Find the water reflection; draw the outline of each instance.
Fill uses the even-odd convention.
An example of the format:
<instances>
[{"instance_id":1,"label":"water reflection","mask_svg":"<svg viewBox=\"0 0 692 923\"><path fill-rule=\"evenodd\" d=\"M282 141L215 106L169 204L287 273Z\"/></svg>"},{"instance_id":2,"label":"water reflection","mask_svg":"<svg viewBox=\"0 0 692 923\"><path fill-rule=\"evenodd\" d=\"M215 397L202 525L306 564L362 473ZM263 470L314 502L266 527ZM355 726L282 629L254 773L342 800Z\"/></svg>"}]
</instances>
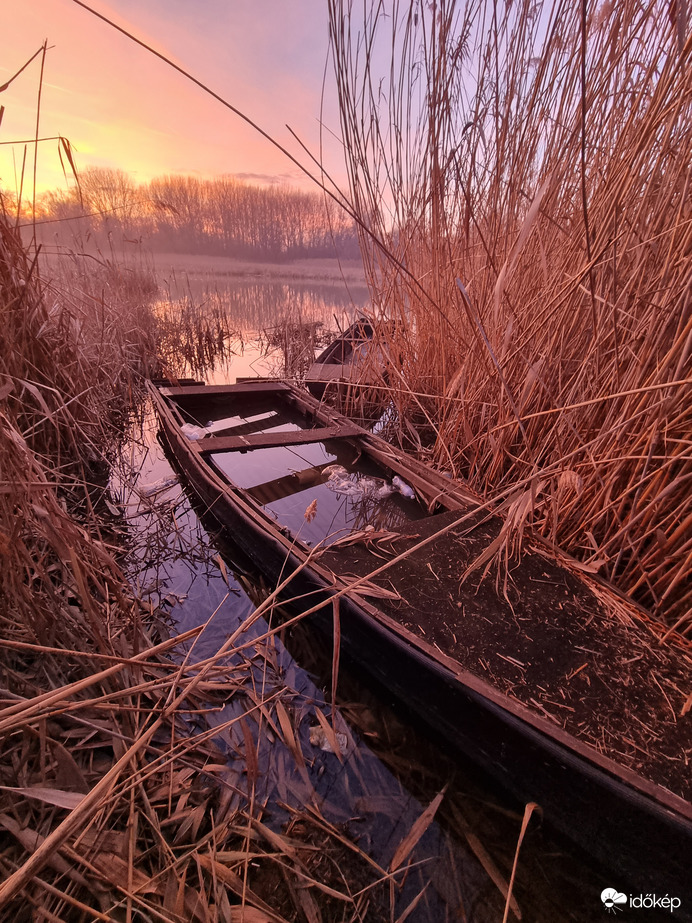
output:
<instances>
[{"instance_id":1,"label":"water reflection","mask_svg":"<svg viewBox=\"0 0 692 923\"><path fill-rule=\"evenodd\" d=\"M268 274L255 278L225 274L216 267L215 271L159 271L160 298L155 307L162 331L159 353L170 373L177 377L202 377L211 382L235 381L239 377L304 375L317 347L321 348L339 328L345 329L357 313L367 307L369 300L367 288L357 280L348 286L335 279L302 279L280 280Z\"/></svg>"}]
</instances>

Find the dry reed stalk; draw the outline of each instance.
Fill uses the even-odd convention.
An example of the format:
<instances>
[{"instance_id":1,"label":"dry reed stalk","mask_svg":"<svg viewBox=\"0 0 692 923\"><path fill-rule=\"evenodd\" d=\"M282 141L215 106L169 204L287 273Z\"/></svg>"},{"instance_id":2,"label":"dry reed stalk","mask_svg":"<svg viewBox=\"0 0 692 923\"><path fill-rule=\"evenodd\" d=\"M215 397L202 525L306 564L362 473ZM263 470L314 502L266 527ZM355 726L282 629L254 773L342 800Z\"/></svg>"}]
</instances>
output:
<instances>
[{"instance_id":1,"label":"dry reed stalk","mask_svg":"<svg viewBox=\"0 0 692 923\"><path fill-rule=\"evenodd\" d=\"M3 679L13 687L0 717L4 759L0 775L0 833L4 882L0 889L0 918L8 919L27 903L65 920L87 907L107 920L119 905L161 920L206 919L214 906L222 919L234 920L241 904L279 920L284 914L271 912L256 886L240 887L253 862L276 862L276 840L232 862L225 858L239 841L229 828L261 817L261 805L251 814L241 786L227 780L226 755L217 744L248 720L256 733L260 714L299 762L303 759L281 690L263 695L227 721L193 733L187 718L229 696L249 697L244 662L235 670L218 655L203 662L170 663L165 654L182 637L154 646L141 631L141 620L132 618L123 589L117 586L119 570L98 544L92 549L87 531L76 527L52 493L52 484L42 484L40 524L49 517L50 529L40 537L33 534L34 520L23 517L23 533L44 543L40 557L60 561L61 573L54 572L43 623L29 624L21 617L21 597L15 596L21 573L5 598L4 633L17 639L13 645L0 647ZM326 842L318 853L287 844L281 861L300 907L318 893L323 901L352 902L351 897L308 872L312 862L329 848ZM69 604L75 618L52 624L52 649L36 640L50 618L52 602L79 590L68 572L78 562L91 583L82 582L83 591L110 585L111 605L94 595L90 602L103 620L78 618L86 602L76 595ZM27 536L25 560L35 603L42 600L40 579ZM79 542L77 556L66 553L66 545ZM26 471L26 454L18 458L18 470ZM19 502L21 486L16 485L12 502ZM223 808L225 792L231 795L230 806ZM238 630L242 636L255 616ZM51 689L42 691L47 676Z\"/></svg>"},{"instance_id":2,"label":"dry reed stalk","mask_svg":"<svg viewBox=\"0 0 692 923\"><path fill-rule=\"evenodd\" d=\"M346 837L322 826L292 703L296 693L277 683L256 687L251 667L259 654L269 665L272 639L257 639L243 652L247 629L275 603L271 597L211 659L172 661L170 652L193 640L202 628L158 643L108 546L100 539L99 526L87 488L75 474L114 437L112 406L114 385L128 392L136 381L141 335L137 321L119 337L114 318L124 313L104 281L78 279L58 297L58 283L40 284L17 236L0 223L0 305L5 315L0 392L0 734L0 920L24 919L28 907L44 919L211 920L320 918L362 920L382 875ZM261 774L256 750L267 729L293 757L300 785L287 772L284 785L314 806L303 817L303 842L270 833L261 823L265 803L253 793ZM339 870L359 862L358 882L368 881L368 897L354 895ZM240 739L247 757L247 776L232 769L228 758ZM231 713L215 717L231 701ZM115 267L105 269L117 283ZM284 883L276 885L276 866Z\"/></svg>"},{"instance_id":3,"label":"dry reed stalk","mask_svg":"<svg viewBox=\"0 0 692 923\"><path fill-rule=\"evenodd\" d=\"M689 268L692 251L689 163L692 158L692 43L687 22L671 24L667 5L656 0L602 7L591 1L584 7L560 1L529 7L453 2L394 4L391 10L365 8L361 19L352 3L330 0L331 39L352 201L364 225L388 243L389 257L363 233L361 241L369 284L382 316L398 320L402 371L393 400L399 419L421 427L433 459L462 476L486 498L529 476L546 483L515 524L518 537L526 522L593 566L669 623L691 630L690 539L692 313Z\"/></svg>"},{"instance_id":4,"label":"dry reed stalk","mask_svg":"<svg viewBox=\"0 0 692 923\"><path fill-rule=\"evenodd\" d=\"M175 300L163 299L156 304L156 355L162 363L167 377L183 377L187 375L202 377L214 368L215 361L229 352L229 343L235 339L240 339L240 333L233 327L227 307L217 293L207 293L202 300L194 297L189 288L187 293Z\"/></svg>"},{"instance_id":5,"label":"dry reed stalk","mask_svg":"<svg viewBox=\"0 0 692 923\"><path fill-rule=\"evenodd\" d=\"M154 292L150 277L135 270L116 266L114 262L80 259L74 255L69 270L66 263L52 269L50 284L42 277L42 258L38 252L30 256L17 229L11 227L7 216L0 216L0 309L2 320L0 371L3 397L23 436L38 452L50 452L54 467L102 458L106 422L121 424L123 411L153 358L155 347L149 303Z\"/></svg>"}]
</instances>

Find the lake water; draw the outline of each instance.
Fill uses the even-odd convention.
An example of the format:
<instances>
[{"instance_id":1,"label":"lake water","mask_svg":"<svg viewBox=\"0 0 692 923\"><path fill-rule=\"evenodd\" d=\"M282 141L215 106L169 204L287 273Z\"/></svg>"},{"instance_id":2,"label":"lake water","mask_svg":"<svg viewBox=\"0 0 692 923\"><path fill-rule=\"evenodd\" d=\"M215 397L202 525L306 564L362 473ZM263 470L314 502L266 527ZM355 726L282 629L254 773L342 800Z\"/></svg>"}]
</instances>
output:
<instances>
[{"instance_id":1,"label":"lake water","mask_svg":"<svg viewBox=\"0 0 692 923\"><path fill-rule=\"evenodd\" d=\"M253 640L266 633L273 617L256 621L243 635L245 649L228 662L246 669L249 682L266 697L277 691L290 706L302 766L285 742L253 725L260 769L252 795L257 803L266 804L264 822L281 831L293 813L311 805L385 869L426 806L447 786L439 811L409 856L413 866L394 894L395 920L410 908L406 920L430 923L461 920L489 923L502 920L504 903L496 877L509 878L523 808L500 795L461 758L425 732L382 689L372 688L354 665L340 665L337 709L332 713L330 701L332 650L306 623L253 647ZM197 661L211 656L250 617L267 592L242 558L242 536L211 540L186 491L170 465L156 437L157 426L149 409L133 436L126 461L113 478L113 494L125 516L132 546L130 579L156 612L162 629L175 633L206 625L188 655ZM237 336L224 339L204 377L213 382L232 381L242 376L272 373L284 359L268 348L266 331L285 322L321 322L327 328L342 324L367 305L366 289L323 280L238 277L204 272L168 284L166 310L175 311L195 302L225 318ZM609 884L573 854L546 838L537 821L533 819L520 856L514 895L526 921L601 920L600 891ZM228 756L228 780L238 809L251 797L240 723L220 733L217 742ZM318 711L331 721L343 744L343 760L320 747ZM207 715L205 721L219 727L249 704L242 694L232 696L223 709ZM199 375L201 368L185 358L176 373Z\"/></svg>"},{"instance_id":2,"label":"lake water","mask_svg":"<svg viewBox=\"0 0 692 923\"><path fill-rule=\"evenodd\" d=\"M179 376L203 374L208 383L231 382L243 377L290 375L303 371L313 342L309 340L310 330L316 335L318 344L328 342L334 334L350 325L357 314L370 306L369 294L359 267L330 260L310 260L284 266L265 264L240 263L222 258L187 258L158 256L157 267L161 296L157 309L160 314L172 320L170 352L177 353ZM192 328L206 322L206 344L192 339ZM301 342L296 333L301 327L308 336ZM302 364L296 354L301 348L305 351Z\"/></svg>"}]
</instances>

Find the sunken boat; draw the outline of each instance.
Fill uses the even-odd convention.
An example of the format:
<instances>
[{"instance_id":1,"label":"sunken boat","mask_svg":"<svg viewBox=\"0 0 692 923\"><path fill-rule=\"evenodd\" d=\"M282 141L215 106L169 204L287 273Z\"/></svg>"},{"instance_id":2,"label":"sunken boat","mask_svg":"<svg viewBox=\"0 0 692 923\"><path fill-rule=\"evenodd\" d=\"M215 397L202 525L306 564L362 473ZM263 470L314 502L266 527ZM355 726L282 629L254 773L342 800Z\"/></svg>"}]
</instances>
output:
<instances>
[{"instance_id":1,"label":"sunken boat","mask_svg":"<svg viewBox=\"0 0 692 923\"><path fill-rule=\"evenodd\" d=\"M327 390L351 385L372 386L382 379L382 368L381 355L374 357L373 352L379 350L379 346L375 346L375 329L372 323L365 318L360 318L333 340L315 359L306 374L306 384L311 393L318 398L322 398Z\"/></svg>"},{"instance_id":2,"label":"sunken boat","mask_svg":"<svg viewBox=\"0 0 692 923\"><path fill-rule=\"evenodd\" d=\"M446 477L335 412L290 382L257 380L231 385L150 385L166 449L199 500L250 558L272 586L283 585L283 596L340 641L345 651L449 743L516 798L539 804L546 824L584 849L594 861L640 893L666 893L682 900L681 918L692 912L688 863L692 852L692 713L690 642L671 631L664 634L642 609L558 550L532 538L504 585L474 566L497 541L504 521L460 481Z\"/></svg>"}]
</instances>

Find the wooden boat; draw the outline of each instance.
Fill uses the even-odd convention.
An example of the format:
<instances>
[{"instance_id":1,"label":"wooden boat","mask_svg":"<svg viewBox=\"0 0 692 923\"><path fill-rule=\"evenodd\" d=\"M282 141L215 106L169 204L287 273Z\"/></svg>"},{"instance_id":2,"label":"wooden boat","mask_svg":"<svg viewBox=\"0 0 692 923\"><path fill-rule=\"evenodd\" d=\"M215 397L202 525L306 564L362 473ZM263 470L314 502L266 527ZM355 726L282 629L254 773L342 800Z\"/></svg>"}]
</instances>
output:
<instances>
[{"instance_id":1,"label":"wooden boat","mask_svg":"<svg viewBox=\"0 0 692 923\"><path fill-rule=\"evenodd\" d=\"M315 397L322 398L329 386L334 388L345 385L354 384L374 385L381 377L381 364L372 353L375 331L373 325L366 318L361 318L349 327L318 355L306 374L306 383L309 390Z\"/></svg>"},{"instance_id":2,"label":"wooden boat","mask_svg":"<svg viewBox=\"0 0 692 923\"><path fill-rule=\"evenodd\" d=\"M659 644L644 613L565 557L558 561L536 539L499 593L493 575L482 580L480 568L462 582L465 570L498 535L502 524L463 483L446 478L331 410L291 383L260 380L225 386L151 386L152 397L170 454L201 501L274 585L296 571L285 592L328 631L338 622L344 649L434 729L516 797L540 804L546 823L582 846L607 872L593 881L595 907L605 885L682 898L682 913L692 911L688 863L692 855L690 647L672 634L665 645Z\"/></svg>"}]
</instances>

